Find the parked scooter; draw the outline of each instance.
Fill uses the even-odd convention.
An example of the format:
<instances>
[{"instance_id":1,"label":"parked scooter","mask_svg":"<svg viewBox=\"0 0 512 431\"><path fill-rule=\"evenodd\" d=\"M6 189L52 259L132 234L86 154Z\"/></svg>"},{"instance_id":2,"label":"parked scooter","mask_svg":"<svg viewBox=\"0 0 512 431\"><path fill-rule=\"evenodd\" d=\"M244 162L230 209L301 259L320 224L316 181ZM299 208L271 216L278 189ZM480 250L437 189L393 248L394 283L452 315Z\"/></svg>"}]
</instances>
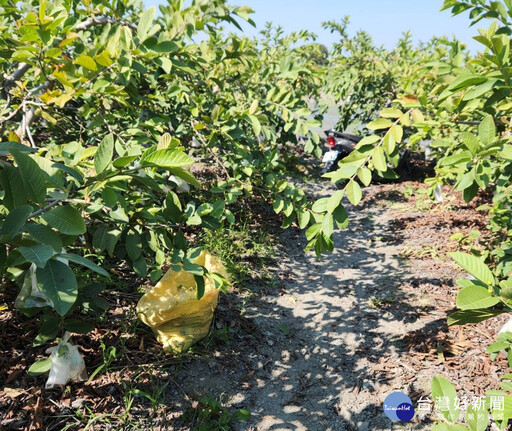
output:
<instances>
[{"instance_id":1,"label":"parked scooter","mask_svg":"<svg viewBox=\"0 0 512 431\"><path fill-rule=\"evenodd\" d=\"M324 132L327 137L324 145L329 149L324 155L322 161L325 164L322 170L322 174L334 171L338 169L338 162L351 153L355 149L356 145L362 138L351 134L339 132L335 130L331 129Z\"/></svg>"},{"instance_id":2,"label":"parked scooter","mask_svg":"<svg viewBox=\"0 0 512 431\"><path fill-rule=\"evenodd\" d=\"M376 174L372 174L372 182L383 183L393 182L398 180L413 179L420 175L426 175L421 172L428 168L428 163L432 163L433 159L431 141L427 140L422 140L419 144L421 152L411 152L407 150L400 150L398 163L395 168L388 161L388 166L396 174L383 177ZM324 144L328 149L324 154L322 161L324 165L322 169L322 174L335 171L339 168L337 163L354 151L358 143L362 138L351 134L339 132L335 130L331 129L325 131L326 137ZM442 189L438 185L435 190L435 199L439 202L443 202ZM423 165L423 169L417 165L420 160L427 162L427 165ZM342 186L345 183L338 183Z\"/></svg>"}]
</instances>

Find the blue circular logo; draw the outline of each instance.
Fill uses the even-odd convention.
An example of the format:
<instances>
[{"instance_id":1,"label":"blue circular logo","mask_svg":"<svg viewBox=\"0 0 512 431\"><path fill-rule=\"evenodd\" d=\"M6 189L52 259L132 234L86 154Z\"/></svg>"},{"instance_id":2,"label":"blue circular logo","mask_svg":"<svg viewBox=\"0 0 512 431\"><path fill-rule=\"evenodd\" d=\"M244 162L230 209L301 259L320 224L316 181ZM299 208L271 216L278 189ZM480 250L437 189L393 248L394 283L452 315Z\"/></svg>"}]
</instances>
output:
<instances>
[{"instance_id":1,"label":"blue circular logo","mask_svg":"<svg viewBox=\"0 0 512 431\"><path fill-rule=\"evenodd\" d=\"M385 400L383 405L384 411L387 417L394 421L410 421L414 417L415 411L410 398L405 394L401 392L394 392L387 396Z\"/></svg>"}]
</instances>

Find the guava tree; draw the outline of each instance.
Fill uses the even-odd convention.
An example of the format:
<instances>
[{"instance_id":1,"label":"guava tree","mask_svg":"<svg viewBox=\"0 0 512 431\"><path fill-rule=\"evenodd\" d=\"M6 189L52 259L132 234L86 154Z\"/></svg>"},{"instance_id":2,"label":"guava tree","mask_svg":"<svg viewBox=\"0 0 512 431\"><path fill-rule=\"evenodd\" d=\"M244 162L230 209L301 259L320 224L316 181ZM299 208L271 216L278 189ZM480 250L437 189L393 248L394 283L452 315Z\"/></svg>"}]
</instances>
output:
<instances>
[{"instance_id":1,"label":"guava tree","mask_svg":"<svg viewBox=\"0 0 512 431\"><path fill-rule=\"evenodd\" d=\"M295 48L300 41L312 41L313 36L306 32L287 36L270 32L261 41L226 33L221 26L238 25L238 19L250 21L250 8L228 6L224 0L167 1L157 16L155 8L143 9L142 2L43 0L0 3L1 84L0 119L2 139L0 146L0 210L1 214L0 265L1 274L19 287L16 305L29 316L41 312L41 332L35 343L43 343L66 329L85 332L92 326L70 318L76 311L98 312L108 306L99 294L105 286L99 283L125 265L141 277L160 278L163 264L181 265L196 278L198 294L201 298L205 276L212 277L220 288L226 281L193 262L199 253L193 238L203 230L216 230L237 220L236 208L242 208L246 199L259 199L272 205L276 212L284 214L284 227L296 223L304 228L313 222L304 193L285 180L300 135L307 151L318 153L319 137L310 129L319 124L307 103L319 93L322 82L310 66L316 61L310 50Z\"/></svg>"},{"instance_id":2,"label":"guava tree","mask_svg":"<svg viewBox=\"0 0 512 431\"><path fill-rule=\"evenodd\" d=\"M403 150L413 148L420 139L430 139L436 160L436 177L427 179L432 192L437 185L450 184L469 202L482 192L492 196L481 209L489 211L491 217L489 225L490 239L480 257L461 253L452 254L452 258L473 276L474 280L462 280L457 302L460 311L449 317L449 324L474 323L512 310L512 247L511 243L512 225L512 147L510 143L512 110L510 101L511 87L511 64L512 4L507 1L472 0L468 1L446 0L443 8L458 14L468 11L473 24L485 18L495 20L488 29L481 29L475 39L482 44L482 52L472 57L462 49L460 43L443 40L434 40L426 52L414 52L406 39L400 41L398 47L386 59L390 70L396 71L394 93L385 100L377 99L380 111L366 126L370 134L359 143L355 151L342 161L338 170L327 175L334 182L346 183L344 188L329 198L324 198L315 204L327 218L338 210L345 195L356 205L362 197L361 184L368 185L374 172L383 177L392 177ZM344 26L338 26L342 36L337 63L340 68L352 60L344 51L358 45L364 51L376 52L361 42L366 39L361 35L356 37L356 44L347 39ZM350 84L345 84L345 89L340 93L353 92L358 100L367 100L370 96L356 86L348 90ZM319 233L324 229L324 223L316 225ZM360 71L354 75L364 78L364 73Z\"/></svg>"}]
</instances>

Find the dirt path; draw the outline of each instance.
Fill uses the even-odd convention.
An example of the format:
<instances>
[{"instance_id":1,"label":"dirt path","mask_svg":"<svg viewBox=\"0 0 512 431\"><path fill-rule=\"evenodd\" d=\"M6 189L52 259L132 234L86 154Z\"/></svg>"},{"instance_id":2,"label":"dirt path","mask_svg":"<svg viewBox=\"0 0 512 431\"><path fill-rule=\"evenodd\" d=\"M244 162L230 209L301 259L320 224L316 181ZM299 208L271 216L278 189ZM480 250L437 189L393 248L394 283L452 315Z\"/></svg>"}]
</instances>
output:
<instances>
[{"instance_id":1,"label":"dirt path","mask_svg":"<svg viewBox=\"0 0 512 431\"><path fill-rule=\"evenodd\" d=\"M453 232L468 232L478 220L478 213L454 202L422 213L398 191L389 186L374 186L366 191L370 196L360 208L350 208L351 220L349 229L335 234L336 251L319 261L311 254L304 255L302 237L294 231L285 231L280 239L286 250L274 272L279 288L259 291L246 306L241 322L234 324L239 334L239 342L230 355L220 352L207 371L197 361L189 370L190 376L204 376L193 384L195 392L216 391L222 393L226 406L251 410L251 420L236 427L240 430L348 430L431 429L433 416L418 418L412 423L393 423L383 414L382 403L389 392L400 391L409 394L414 404L422 397L430 394L430 382L433 376L442 375L452 380L467 396L482 395L484 390L497 387L498 374L507 366L498 362L492 363L483 352L496 331L484 326L450 329L446 328L446 315L454 307L454 279L465 275L442 257L450 243L448 239ZM326 190L318 189L316 194L319 198ZM222 304L218 316L227 311Z\"/></svg>"},{"instance_id":2,"label":"dirt path","mask_svg":"<svg viewBox=\"0 0 512 431\"><path fill-rule=\"evenodd\" d=\"M259 363L264 365L254 375L256 383L246 391L245 397L254 416L253 424L256 429L336 430L347 429L367 430L390 429L391 422L383 415L381 403L389 391L403 389L400 382L376 377L374 373L380 358L387 356L398 365L400 347L395 338L420 328L424 323L409 316L412 305L401 287L407 277L405 268L399 257L396 244L381 241L391 234L389 210L379 205L361 210L351 209L352 218L348 230L335 233L336 251L319 261L312 254L302 255L302 244L296 244L293 255L281 260L280 269L285 281L282 295L263 297L249 309L247 314L266 336L257 353ZM402 300L404 306L394 310L380 311L379 304ZM298 238L283 238L285 244L292 244Z\"/></svg>"},{"instance_id":3,"label":"dirt path","mask_svg":"<svg viewBox=\"0 0 512 431\"><path fill-rule=\"evenodd\" d=\"M373 297L385 299L397 288L390 279L400 280L402 273L393 247L385 246L370 248L372 238L383 234L386 218L377 213L377 223L369 221L366 216L357 216L348 231L336 234L337 252L319 262L312 256L290 258L281 262L281 269L290 275L285 285L285 292L282 296L266 298L268 313L263 313L259 307L252 308L249 313L268 336L267 343L272 347L261 352L271 360L270 366L258 380L265 384L263 388L253 387L248 393L248 399L254 399L253 413L259 415L256 429L273 429L277 426L292 429L339 429L350 422L358 429L368 429L369 420L377 417L380 409L371 395L371 376L367 375L368 363L372 358L364 355L364 351L371 352L372 357L377 357L382 348L392 348L389 338L393 332L403 330L403 322L392 317L388 322L385 316L379 316L368 306L368 300ZM371 429L377 429L374 422Z\"/></svg>"}]
</instances>

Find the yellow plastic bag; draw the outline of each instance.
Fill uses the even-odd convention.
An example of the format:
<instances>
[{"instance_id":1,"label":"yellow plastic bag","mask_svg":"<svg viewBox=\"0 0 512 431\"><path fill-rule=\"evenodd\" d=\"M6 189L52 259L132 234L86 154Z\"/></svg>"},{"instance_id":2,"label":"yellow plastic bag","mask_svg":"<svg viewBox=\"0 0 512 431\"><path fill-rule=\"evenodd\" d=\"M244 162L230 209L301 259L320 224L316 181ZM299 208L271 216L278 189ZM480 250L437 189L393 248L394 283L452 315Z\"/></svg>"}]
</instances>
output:
<instances>
[{"instance_id":1,"label":"yellow plastic bag","mask_svg":"<svg viewBox=\"0 0 512 431\"><path fill-rule=\"evenodd\" d=\"M188 349L192 345L206 336L213 317L213 313L217 305L219 291L210 277L205 277L205 288L203 297L198 301L196 297L196 283L193 275L182 270L177 272L170 269L155 286L140 299L137 305L137 313L142 321L152 328L159 342L163 344L164 351L181 352ZM204 266L210 273L215 272L227 278L226 270L220 261L204 250L194 263Z\"/></svg>"}]
</instances>

